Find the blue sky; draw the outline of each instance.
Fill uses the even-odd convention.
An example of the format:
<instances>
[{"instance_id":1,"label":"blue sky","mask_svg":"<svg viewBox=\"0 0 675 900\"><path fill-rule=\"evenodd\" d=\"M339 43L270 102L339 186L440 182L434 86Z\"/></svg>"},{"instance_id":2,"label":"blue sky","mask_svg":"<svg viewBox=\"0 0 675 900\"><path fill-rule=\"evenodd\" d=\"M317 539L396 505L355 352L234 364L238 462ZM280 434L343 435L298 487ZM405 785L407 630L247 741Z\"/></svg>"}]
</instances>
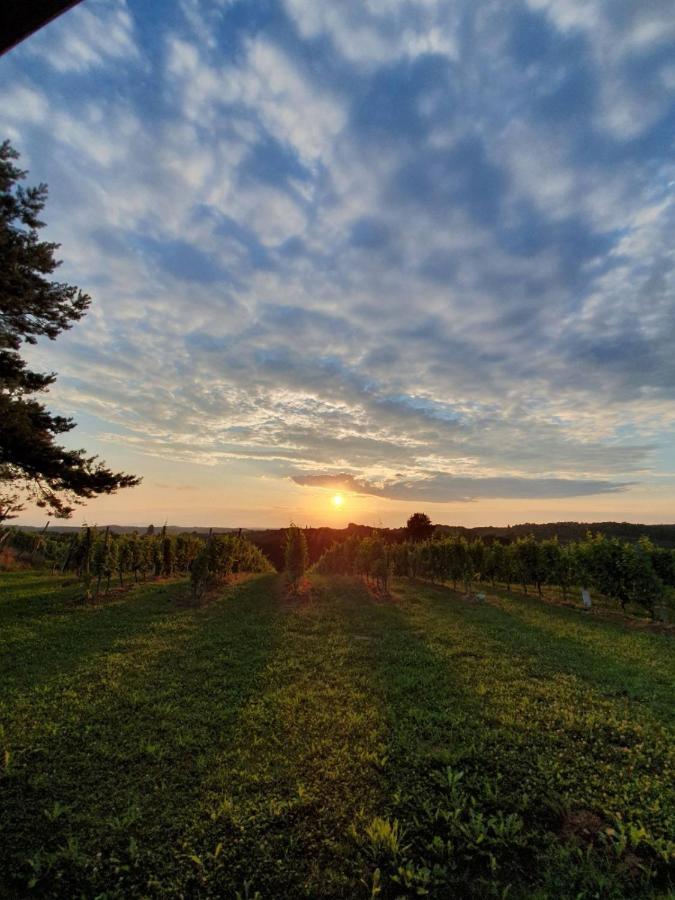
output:
<instances>
[{"instance_id":1,"label":"blue sky","mask_svg":"<svg viewBox=\"0 0 675 900\"><path fill-rule=\"evenodd\" d=\"M35 181L49 182L48 235L61 243L62 275L90 292L95 301L84 323L33 352L36 363L60 374L48 402L80 422L70 441L144 476L144 487L92 505L87 515L137 521L164 515L180 523L259 524L325 520L325 498L340 489L350 501L339 516L395 524L423 503L437 521L490 522L564 518L672 521L675 508L674 430L675 21L671 3L562 0L492 3L392 0L388 3L308 0L130 2L87 0L0 60L0 122Z\"/></svg>"}]
</instances>

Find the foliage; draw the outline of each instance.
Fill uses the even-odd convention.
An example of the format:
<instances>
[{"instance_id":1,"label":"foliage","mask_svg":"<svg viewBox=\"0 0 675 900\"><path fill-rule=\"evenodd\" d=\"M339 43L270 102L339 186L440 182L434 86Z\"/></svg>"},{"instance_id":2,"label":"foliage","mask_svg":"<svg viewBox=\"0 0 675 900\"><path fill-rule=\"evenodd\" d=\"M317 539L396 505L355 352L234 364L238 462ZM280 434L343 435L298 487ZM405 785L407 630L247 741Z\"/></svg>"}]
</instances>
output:
<instances>
[{"instance_id":1,"label":"foliage","mask_svg":"<svg viewBox=\"0 0 675 900\"><path fill-rule=\"evenodd\" d=\"M360 575L366 582L371 582L380 590L387 591L390 577L395 568L397 555L404 546L407 550L407 545L389 545L380 537L376 535L360 539L355 536L341 543L335 544L322 556L312 568L315 573L322 574Z\"/></svg>"},{"instance_id":2,"label":"foliage","mask_svg":"<svg viewBox=\"0 0 675 900\"><path fill-rule=\"evenodd\" d=\"M76 287L49 279L60 263L53 257L58 245L40 240L38 232L44 225L39 218L47 198L47 185L25 188L20 183L28 174L16 166L17 153L6 140L0 148L0 350L0 521L16 516L29 497L58 517L68 518L74 509L72 505L103 493L110 494L121 488L138 484L140 479L124 473L115 473L82 450L68 450L55 443L55 438L75 427L72 420L50 414L42 404L28 396L46 390L55 380L55 374L41 374L29 370L19 352L23 344L35 344L39 336L54 339L86 313L91 298Z\"/></svg>"},{"instance_id":3,"label":"foliage","mask_svg":"<svg viewBox=\"0 0 675 900\"><path fill-rule=\"evenodd\" d=\"M96 579L96 596L99 596L101 583L103 578L107 578L107 589L109 590L111 577L118 568L119 557L117 544L106 528L104 535L95 543L93 548L91 570Z\"/></svg>"},{"instance_id":4,"label":"foliage","mask_svg":"<svg viewBox=\"0 0 675 900\"><path fill-rule=\"evenodd\" d=\"M469 544L479 539L486 549L495 545L507 546L521 536L533 535L537 540L552 540L557 536L562 551L570 541L584 540L587 531L604 533L608 536L616 536L628 542L636 542L640 536L647 535L659 549L675 549L675 526L639 525L609 522L601 524L558 523L540 524L506 527L486 527L466 528L459 526L434 525L432 538L442 540L452 537L464 537ZM310 567L334 544L345 541L355 537L362 538L378 534L388 544L405 543L408 539L407 528L379 528L352 523L341 529L323 526L302 528L307 540ZM284 568L283 546L285 541L285 529L246 530L243 535L258 546L270 560L279 572Z\"/></svg>"},{"instance_id":5,"label":"foliage","mask_svg":"<svg viewBox=\"0 0 675 900\"><path fill-rule=\"evenodd\" d=\"M406 527L409 539L414 542L427 540L430 539L434 529L434 527L429 517L423 513L415 513L407 520Z\"/></svg>"},{"instance_id":6,"label":"foliage","mask_svg":"<svg viewBox=\"0 0 675 900\"><path fill-rule=\"evenodd\" d=\"M150 577L169 577L191 575L195 593L200 594L207 586L207 581L217 585L221 578L235 572L256 572L271 571L269 562L255 545L244 539L230 535L213 537L209 544L196 533L168 534L165 527L158 534L153 529L140 536L137 532L126 534L115 534L108 529L103 532L94 527L84 526L79 532L71 536L56 533L51 540L40 534L15 528L9 529L8 545L19 551L23 558L34 565L47 565L76 575L88 590L94 577L97 597L103 584L109 591L111 578L116 575L122 588L132 579L135 583ZM204 584L200 580L199 571L203 572Z\"/></svg>"},{"instance_id":7,"label":"foliage","mask_svg":"<svg viewBox=\"0 0 675 900\"><path fill-rule=\"evenodd\" d=\"M308 563L308 551L306 538L301 529L292 524L286 531L285 537L284 550L285 573L291 585L296 588L300 580L306 571Z\"/></svg>"},{"instance_id":8,"label":"foliage","mask_svg":"<svg viewBox=\"0 0 675 900\"><path fill-rule=\"evenodd\" d=\"M191 564L190 572L193 595L198 599L208 590L213 589L225 582L229 576L239 573L266 573L272 571L270 563L257 547L241 536L229 535L212 535L194 558Z\"/></svg>"},{"instance_id":9,"label":"foliage","mask_svg":"<svg viewBox=\"0 0 675 900\"><path fill-rule=\"evenodd\" d=\"M573 585L591 587L601 594L618 602L624 610L627 604L634 604L654 615L655 606L661 602L666 587L675 586L675 551L654 547L646 537L635 544L589 534L585 541L561 545L554 539L536 541L532 536L519 538L512 544L476 540L468 541L463 536L387 545L380 536L355 537L329 548L313 567L320 574L359 575L367 579L377 578L376 566L381 566L386 578L390 573L442 583L451 582L455 590L460 582L467 592L476 581L489 580L492 584L503 583L509 590L514 582L520 582L525 593L533 584L541 597L544 586L558 586L565 597Z\"/></svg>"},{"instance_id":10,"label":"foliage","mask_svg":"<svg viewBox=\"0 0 675 900\"><path fill-rule=\"evenodd\" d=\"M398 603L376 603L358 581L314 575L311 605L280 604L280 579L266 574L222 587L217 602L196 608L176 604L181 587L163 582L138 584L111 605L78 606L72 579L27 573L0 575L0 895L10 897L256 897L293 898L398 897L664 898L672 894L673 640L512 595L499 604L467 604L445 587L402 579L395 584Z\"/></svg>"}]
</instances>

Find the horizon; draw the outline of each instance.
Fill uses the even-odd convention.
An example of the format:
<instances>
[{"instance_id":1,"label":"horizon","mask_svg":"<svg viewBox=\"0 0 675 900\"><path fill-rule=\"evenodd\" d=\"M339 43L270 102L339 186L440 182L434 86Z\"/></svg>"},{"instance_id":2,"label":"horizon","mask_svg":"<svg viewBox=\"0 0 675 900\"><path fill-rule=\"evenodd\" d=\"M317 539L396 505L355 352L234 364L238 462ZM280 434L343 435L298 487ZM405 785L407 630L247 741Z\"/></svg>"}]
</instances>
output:
<instances>
[{"instance_id":1,"label":"horizon","mask_svg":"<svg viewBox=\"0 0 675 900\"><path fill-rule=\"evenodd\" d=\"M283 527L291 521L340 527L352 520L391 528L422 508L434 520L474 527L514 522L607 521L662 524L675 510L675 406L673 399L675 164L675 23L667 7L525 1L486 15L469 3L420 0L381 10L355 3L284 0L219 5L173 0L158 14L139 0L86 0L0 58L0 129L20 153L28 184L49 184L43 238L60 243L58 277L92 295L92 309L69 331L21 351L31 366L59 377L44 399L49 410L78 423L62 444L99 455L111 468L142 476L142 485L81 505L67 525L84 521L217 521L245 528ZM47 517L33 505L15 523L43 525Z\"/></svg>"},{"instance_id":2,"label":"horizon","mask_svg":"<svg viewBox=\"0 0 675 900\"><path fill-rule=\"evenodd\" d=\"M51 519L47 522L23 523L12 521L8 524L23 528L44 528L48 525L52 531L64 528L77 530L86 527L96 528L143 529L153 527L156 533L163 528L176 529L187 532L191 530L208 531L245 531L283 530L294 525L301 528L344 530L352 526L360 527L381 528L385 530L404 530L407 522L386 526L381 524L373 525L363 522L351 521L343 525L321 523L313 524L294 522L276 526L268 525L249 526L245 525L201 524L184 525L167 521L156 524L157 519L141 523L137 522L84 521L77 524L70 520ZM628 520L607 520L597 521L572 519L568 520L535 521L529 520L498 525L487 523L470 526L464 526L456 522L448 522L432 521L433 527L478 529L491 528L499 529L510 528L521 528L525 526L562 525L596 526L601 524L646 526L647 527L675 527L675 521L645 522L636 522Z\"/></svg>"}]
</instances>

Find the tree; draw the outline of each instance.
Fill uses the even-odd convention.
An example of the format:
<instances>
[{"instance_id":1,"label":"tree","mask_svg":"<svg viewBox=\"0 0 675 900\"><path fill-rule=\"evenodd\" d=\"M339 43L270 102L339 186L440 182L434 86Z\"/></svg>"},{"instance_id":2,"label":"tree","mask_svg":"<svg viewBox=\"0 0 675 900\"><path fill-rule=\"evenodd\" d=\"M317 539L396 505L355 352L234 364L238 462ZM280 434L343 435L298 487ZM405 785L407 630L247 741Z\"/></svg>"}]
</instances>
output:
<instances>
[{"instance_id":1,"label":"tree","mask_svg":"<svg viewBox=\"0 0 675 900\"><path fill-rule=\"evenodd\" d=\"M22 344L35 344L41 335L52 340L86 314L91 298L76 287L49 279L59 264L53 255L59 245L39 240L38 232L44 225L39 216L46 203L47 185L24 188L20 183L28 174L13 164L18 154L6 140L0 147L0 422L0 521L15 517L30 499L62 519L72 515L73 505L100 494L112 494L120 488L137 485L141 479L124 473L114 473L94 456L87 456L84 450L68 450L56 443L55 438L76 426L72 419L51 415L44 405L29 396L45 390L55 381L56 375L32 372L20 354Z\"/></svg>"},{"instance_id":2,"label":"tree","mask_svg":"<svg viewBox=\"0 0 675 900\"><path fill-rule=\"evenodd\" d=\"M465 591L469 591L469 576L471 565L470 555L467 541L463 537L457 536L450 539L448 549L448 577L453 581L453 589L457 590L457 583L460 579L464 581Z\"/></svg>"},{"instance_id":3,"label":"tree","mask_svg":"<svg viewBox=\"0 0 675 900\"><path fill-rule=\"evenodd\" d=\"M160 536L152 536L148 538L151 549L151 562L155 578L161 576L164 562L163 557L163 542L165 534L164 528Z\"/></svg>"},{"instance_id":4,"label":"tree","mask_svg":"<svg viewBox=\"0 0 675 900\"><path fill-rule=\"evenodd\" d=\"M571 586L578 582L583 576L580 570L579 555L576 544L561 545L558 573L559 584L562 590L563 600L567 601L567 593Z\"/></svg>"},{"instance_id":5,"label":"tree","mask_svg":"<svg viewBox=\"0 0 675 900\"><path fill-rule=\"evenodd\" d=\"M629 587L628 591L630 600L648 610L653 619L655 615L655 606L662 601L664 593L664 583L655 570L653 565L652 556L653 547L647 538L641 538L636 545L625 544L626 558L625 566Z\"/></svg>"},{"instance_id":6,"label":"tree","mask_svg":"<svg viewBox=\"0 0 675 900\"><path fill-rule=\"evenodd\" d=\"M469 543L469 556L472 570L472 574L479 582L482 581L484 572L486 565L486 557L485 546L482 540L479 538Z\"/></svg>"},{"instance_id":7,"label":"tree","mask_svg":"<svg viewBox=\"0 0 675 900\"><path fill-rule=\"evenodd\" d=\"M646 551L649 555L655 572L664 584L670 586L675 586L675 551L660 547L655 547L648 538L642 537L640 541Z\"/></svg>"},{"instance_id":8,"label":"tree","mask_svg":"<svg viewBox=\"0 0 675 900\"><path fill-rule=\"evenodd\" d=\"M389 578L391 574L392 566L392 561L388 546L380 536L376 536L370 539L371 546L369 574L375 581L378 589L387 593L388 589Z\"/></svg>"},{"instance_id":9,"label":"tree","mask_svg":"<svg viewBox=\"0 0 675 900\"><path fill-rule=\"evenodd\" d=\"M176 543L175 564L177 569L182 572L188 572L195 558L202 546L202 542L198 536L194 534L179 534L176 538Z\"/></svg>"},{"instance_id":10,"label":"tree","mask_svg":"<svg viewBox=\"0 0 675 900\"><path fill-rule=\"evenodd\" d=\"M430 539L433 533L434 527L429 517L423 513L414 513L407 521L406 526L410 540L417 542L425 541Z\"/></svg>"},{"instance_id":11,"label":"tree","mask_svg":"<svg viewBox=\"0 0 675 900\"><path fill-rule=\"evenodd\" d=\"M496 581L502 578L506 569L505 565L506 547L499 540L495 540L492 544L488 546L485 556L484 574L490 581L494 588Z\"/></svg>"},{"instance_id":12,"label":"tree","mask_svg":"<svg viewBox=\"0 0 675 900\"><path fill-rule=\"evenodd\" d=\"M293 524L286 530L284 550L285 570L290 583L295 590L307 567L308 561L308 552L306 538L302 530Z\"/></svg>"},{"instance_id":13,"label":"tree","mask_svg":"<svg viewBox=\"0 0 675 900\"><path fill-rule=\"evenodd\" d=\"M627 568L628 560L625 545L615 538L608 539L602 534L593 535L589 533L586 541L579 545L578 552L580 574L582 583L591 586L601 594L618 601L624 611L630 599L630 589Z\"/></svg>"},{"instance_id":14,"label":"tree","mask_svg":"<svg viewBox=\"0 0 675 900\"><path fill-rule=\"evenodd\" d=\"M125 573L133 570L134 554L134 541L137 541L137 535L121 535L117 540L118 549L117 558L117 570L120 581L120 587L124 586L123 577Z\"/></svg>"},{"instance_id":15,"label":"tree","mask_svg":"<svg viewBox=\"0 0 675 900\"><path fill-rule=\"evenodd\" d=\"M540 548L541 552L540 563L542 567L541 572L541 579L539 583L539 592L541 597L541 580L548 585L556 585L563 586L565 579L565 574L563 571L563 556L560 544L558 543L557 536L553 538L540 542Z\"/></svg>"},{"instance_id":16,"label":"tree","mask_svg":"<svg viewBox=\"0 0 675 900\"><path fill-rule=\"evenodd\" d=\"M174 574L175 562L175 540L172 535L164 534L162 541L162 574L165 576L171 576Z\"/></svg>"},{"instance_id":17,"label":"tree","mask_svg":"<svg viewBox=\"0 0 675 900\"><path fill-rule=\"evenodd\" d=\"M93 552L97 539L97 529L85 526L75 540L75 545L72 549L71 559L71 563L85 584L85 588L88 594L90 584Z\"/></svg>"},{"instance_id":18,"label":"tree","mask_svg":"<svg viewBox=\"0 0 675 900\"><path fill-rule=\"evenodd\" d=\"M107 586L106 590L109 591L111 578L117 567L117 546L113 537L107 528L102 538L99 538L94 546L92 560L92 570L97 579L95 596L98 598L100 591L101 582L104 577L107 579Z\"/></svg>"},{"instance_id":19,"label":"tree","mask_svg":"<svg viewBox=\"0 0 675 900\"><path fill-rule=\"evenodd\" d=\"M514 545L518 576L522 584L523 592L527 593L527 584L535 584L540 598L542 594L542 583L546 578L546 559L541 544L531 535L517 539Z\"/></svg>"}]
</instances>

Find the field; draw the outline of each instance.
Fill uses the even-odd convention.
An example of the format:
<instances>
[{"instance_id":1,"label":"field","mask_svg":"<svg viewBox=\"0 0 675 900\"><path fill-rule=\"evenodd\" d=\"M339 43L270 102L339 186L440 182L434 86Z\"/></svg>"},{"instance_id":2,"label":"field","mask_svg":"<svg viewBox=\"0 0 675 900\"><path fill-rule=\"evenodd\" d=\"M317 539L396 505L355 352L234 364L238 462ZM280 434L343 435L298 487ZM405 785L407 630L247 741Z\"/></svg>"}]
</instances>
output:
<instances>
[{"instance_id":1,"label":"field","mask_svg":"<svg viewBox=\"0 0 675 900\"><path fill-rule=\"evenodd\" d=\"M97 605L84 605L72 580L19 571L0 575L0 896L12 897L413 897L665 897L669 894L675 826L673 747L675 661L671 636L523 597L490 596L487 603L473 603L444 587L401 579L394 582L392 597L383 601L354 580L314 576L299 598L288 599L277 574L243 578L197 609L189 604L185 583L171 580L142 585Z\"/></svg>"}]
</instances>

